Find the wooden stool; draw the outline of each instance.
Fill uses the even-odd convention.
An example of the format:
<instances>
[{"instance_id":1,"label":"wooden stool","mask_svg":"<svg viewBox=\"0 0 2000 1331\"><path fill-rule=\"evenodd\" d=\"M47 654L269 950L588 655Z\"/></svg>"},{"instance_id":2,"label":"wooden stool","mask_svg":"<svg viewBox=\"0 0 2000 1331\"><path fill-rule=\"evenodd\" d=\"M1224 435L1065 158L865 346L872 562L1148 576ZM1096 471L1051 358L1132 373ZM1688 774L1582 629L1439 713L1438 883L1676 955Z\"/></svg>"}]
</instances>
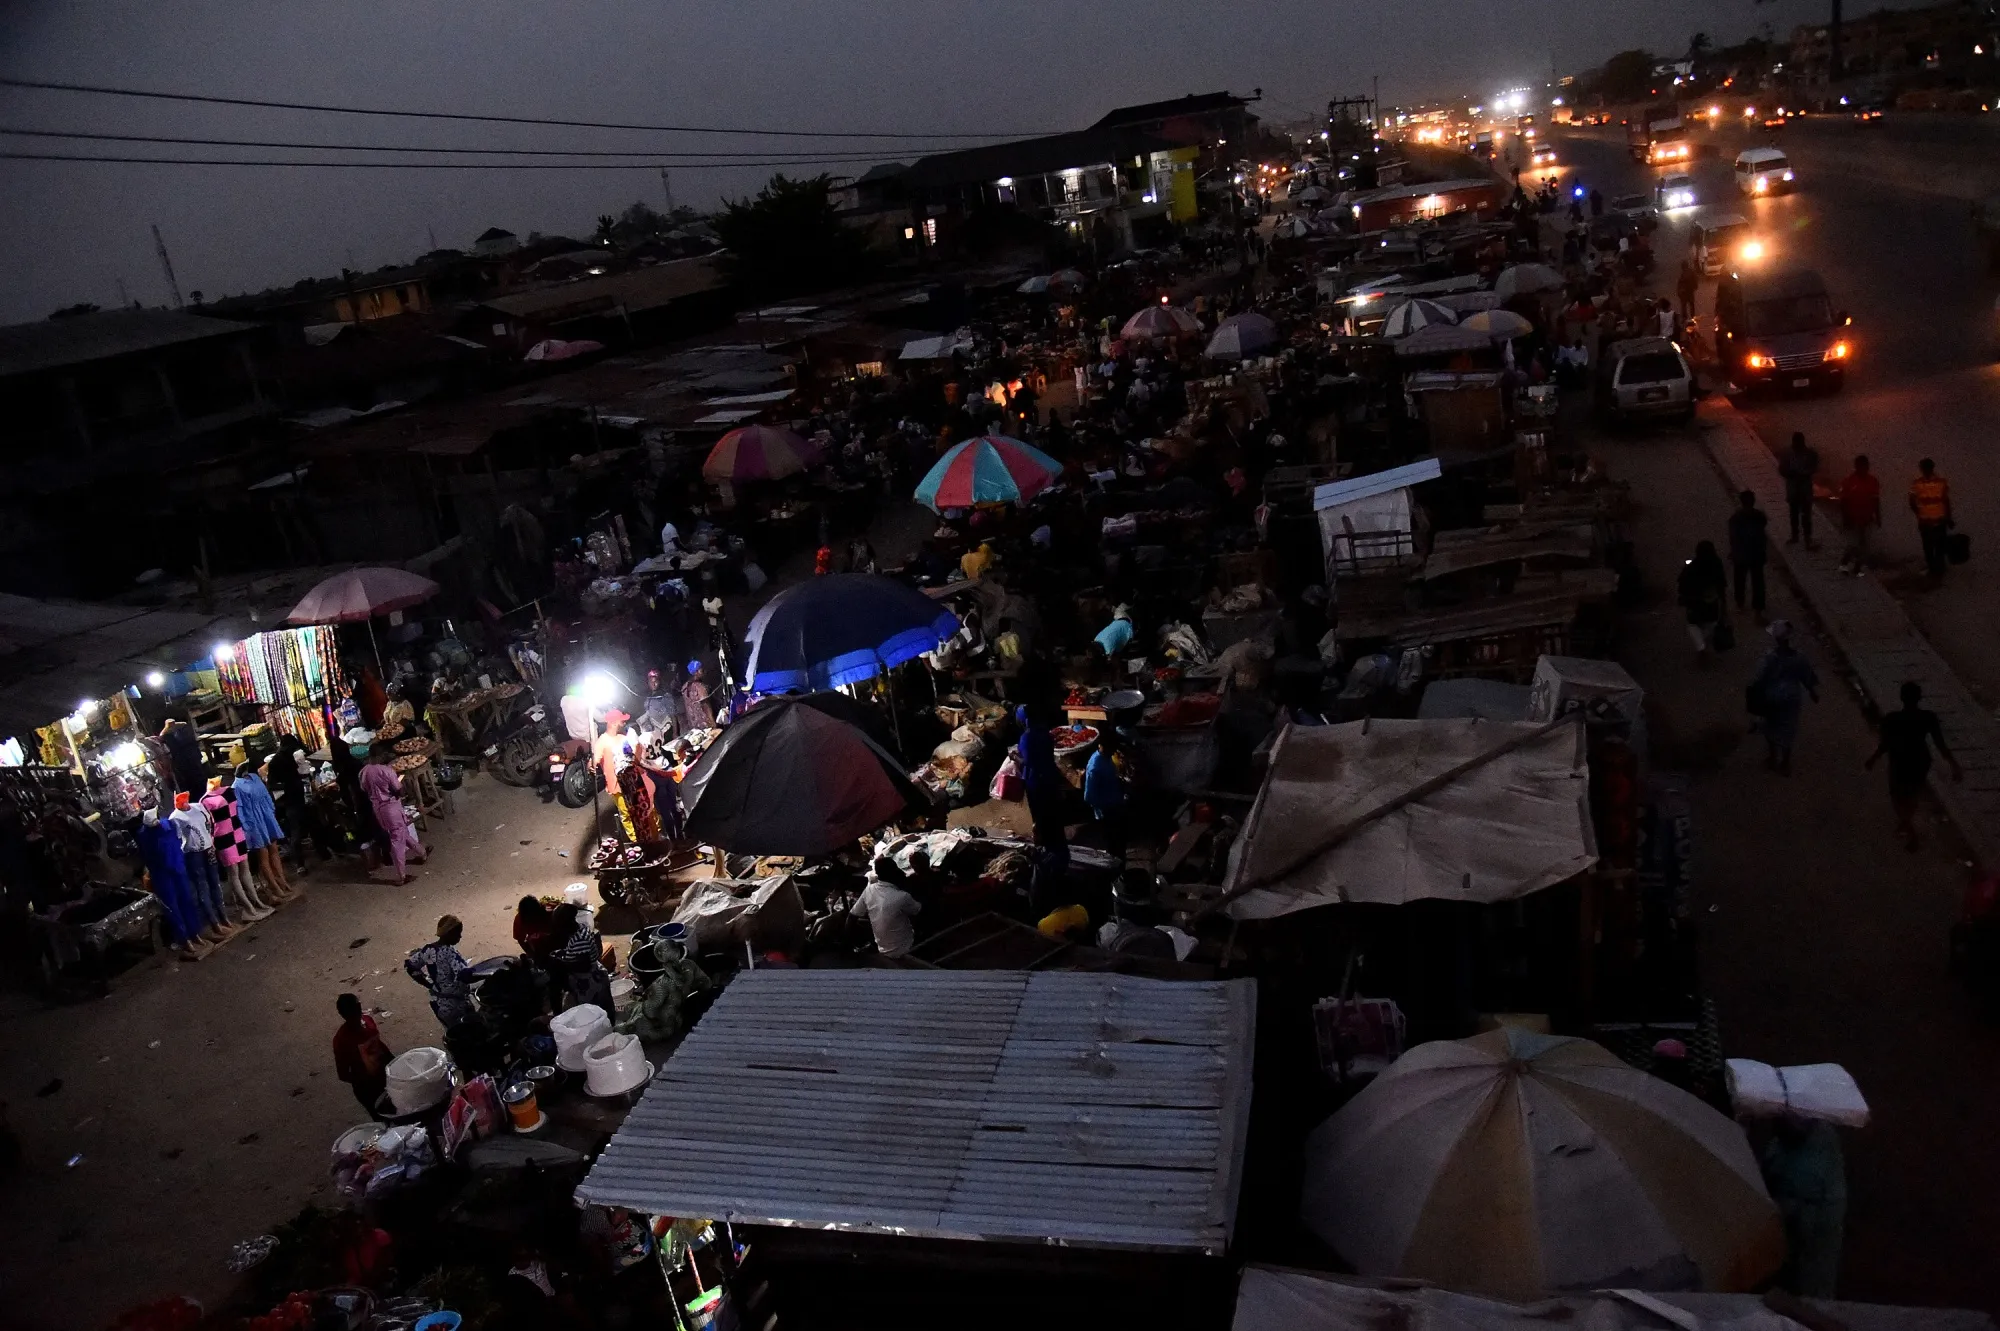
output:
<instances>
[{"instance_id":1,"label":"wooden stool","mask_svg":"<svg viewBox=\"0 0 2000 1331\"><path fill-rule=\"evenodd\" d=\"M450 795L438 782L434 762L427 761L406 773L404 778L420 812L419 825L427 830L425 819L420 815L437 814L450 814L452 810Z\"/></svg>"}]
</instances>

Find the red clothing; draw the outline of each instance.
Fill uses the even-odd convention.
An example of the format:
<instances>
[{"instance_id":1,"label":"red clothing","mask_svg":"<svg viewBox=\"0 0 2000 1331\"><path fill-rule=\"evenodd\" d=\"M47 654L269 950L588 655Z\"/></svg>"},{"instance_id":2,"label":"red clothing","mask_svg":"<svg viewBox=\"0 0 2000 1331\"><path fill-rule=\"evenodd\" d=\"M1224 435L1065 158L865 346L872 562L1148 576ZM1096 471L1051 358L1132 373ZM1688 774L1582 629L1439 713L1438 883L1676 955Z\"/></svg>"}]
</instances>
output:
<instances>
[{"instance_id":1,"label":"red clothing","mask_svg":"<svg viewBox=\"0 0 2000 1331\"><path fill-rule=\"evenodd\" d=\"M1871 473L1853 472L1842 481L1839 491L1839 501L1845 524L1851 529L1880 524L1881 519L1880 498L1881 489L1879 479Z\"/></svg>"},{"instance_id":2,"label":"red clothing","mask_svg":"<svg viewBox=\"0 0 2000 1331\"><path fill-rule=\"evenodd\" d=\"M546 917L532 922L526 919L517 911L512 931L514 939L524 955L540 960L546 956L550 943L550 925Z\"/></svg>"},{"instance_id":3,"label":"red clothing","mask_svg":"<svg viewBox=\"0 0 2000 1331\"><path fill-rule=\"evenodd\" d=\"M364 1014L356 1022L344 1022L337 1030L333 1039L333 1049L337 1075L343 1081L359 1087L373 1087L378 1095L386 1086L386 1067L391 1057L372 1018Z\"/></svg>"}]
</instances>

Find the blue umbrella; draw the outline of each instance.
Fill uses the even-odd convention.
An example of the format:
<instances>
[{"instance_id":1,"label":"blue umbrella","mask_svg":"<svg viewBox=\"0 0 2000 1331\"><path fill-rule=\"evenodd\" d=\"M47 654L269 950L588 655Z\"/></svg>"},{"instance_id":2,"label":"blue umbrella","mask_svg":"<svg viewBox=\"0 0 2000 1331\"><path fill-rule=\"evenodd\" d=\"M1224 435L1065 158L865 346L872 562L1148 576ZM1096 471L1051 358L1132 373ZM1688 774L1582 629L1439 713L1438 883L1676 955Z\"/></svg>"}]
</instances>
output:
<instances>
[{"instance_id":1,"label":"blue umbrella","mask_svg":"<svg viewBox=\"0 0 2000 1331\"><path fill-rule=\"evenodd\" d=\"M958 617L920 591L887 577L865 574L819 576L778 593L752 618L747 631L746 685L752 693L826 689L859 682L931 651L958 632Z\"/></svg>"}]
</instances>

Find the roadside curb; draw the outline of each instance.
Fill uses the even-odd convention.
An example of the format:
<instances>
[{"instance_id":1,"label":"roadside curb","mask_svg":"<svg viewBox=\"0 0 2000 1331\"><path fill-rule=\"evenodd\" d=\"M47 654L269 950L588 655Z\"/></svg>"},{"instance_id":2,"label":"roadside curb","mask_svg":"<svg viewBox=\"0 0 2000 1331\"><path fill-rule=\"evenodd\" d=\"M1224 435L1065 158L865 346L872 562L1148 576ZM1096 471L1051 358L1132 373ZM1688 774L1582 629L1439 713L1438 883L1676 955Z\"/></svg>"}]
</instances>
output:
<instances>
[{"instance_id":1,"label":"roadside curb","mask_svg":"<svg viewBox=\"0 0 2000 1331\"><path fill-rule=\"evenodd\" d=\"M1913 679L1924 688L1924 706L1938 714L1946 740L1965 772L1963 784L1950 781L1948 773L1934 768L1930 785L1946 812L1984 866L2000 866L2000 726L1918 630L1894 596L1873 576L1856 578L1839 574L1838 539L1823 539L1817 551L1783 543L1780 535L1770 545L1850 668L1867 701L1880 713L1898 709L1900 685ZM1712 398L1700 408L1700 434L1705 449L1736 490L1752 490L1777 527L1787 511L1776 456L1728 402Z\"/></svg>"}]
</instances>

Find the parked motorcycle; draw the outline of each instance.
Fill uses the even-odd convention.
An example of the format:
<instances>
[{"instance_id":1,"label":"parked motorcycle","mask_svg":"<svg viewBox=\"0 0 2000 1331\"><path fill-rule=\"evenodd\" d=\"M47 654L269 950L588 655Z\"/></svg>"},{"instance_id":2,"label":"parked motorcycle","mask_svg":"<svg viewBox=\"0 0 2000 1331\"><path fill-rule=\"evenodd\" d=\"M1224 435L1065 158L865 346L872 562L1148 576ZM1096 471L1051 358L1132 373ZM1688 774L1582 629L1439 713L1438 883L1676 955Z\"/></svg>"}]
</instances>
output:
<instances>
[{"instance_id":1,"label":"parked motorcycle","mask_svg":"<svg viewBox=\"0 0 2000 1331\"><path fill-rule=\"evenodd\" d=\"M516 715L514 722L482 750L482 756L489 771L504 784L522 787L536 784L542 772L545 756L558 741L546 708L537 701Z\"/></svg>"},{"instance_id":2,"label":"parked motorcycle","mask_svg":"<svg viewBox=\"0 0 2000 1331\"><path fill-rule=\"evenodd\" d=\"M578 809L590 804L597 793L606 789L600 769L592 760L587 741L571 738L547 752L547 789L564 808Z\"/></svg>"}]
</instances>

